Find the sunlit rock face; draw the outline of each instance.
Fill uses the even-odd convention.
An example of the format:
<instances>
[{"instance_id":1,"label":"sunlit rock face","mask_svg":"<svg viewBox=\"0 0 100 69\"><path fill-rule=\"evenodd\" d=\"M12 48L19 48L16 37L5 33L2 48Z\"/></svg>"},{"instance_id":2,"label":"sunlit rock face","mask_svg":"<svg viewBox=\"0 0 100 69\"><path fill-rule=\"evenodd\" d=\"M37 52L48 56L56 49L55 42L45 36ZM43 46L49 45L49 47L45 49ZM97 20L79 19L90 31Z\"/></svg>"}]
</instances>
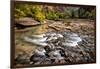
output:
<instances>
[{"instance_id":1,"label":"sunlit rock face","mask_svg":"<svg viewBox=\"0 0 100 69\"><path fill-rule=\"evenodd\" d=\"M83 40L77 35L79 34L67 32L58 33L54 32L50 32L52 33L48 33L37 35L32 35L32 37L30 38L26 36L25 38L24 36L24 40L31 43L41 46L46 46L50 44L48 43L51 43L55 45L57 41L58 43L59 41L58 46L60 44L62 46L70 46L74 47L78 45L78 42L81 42Z\"/></svg>"}]
</instances>

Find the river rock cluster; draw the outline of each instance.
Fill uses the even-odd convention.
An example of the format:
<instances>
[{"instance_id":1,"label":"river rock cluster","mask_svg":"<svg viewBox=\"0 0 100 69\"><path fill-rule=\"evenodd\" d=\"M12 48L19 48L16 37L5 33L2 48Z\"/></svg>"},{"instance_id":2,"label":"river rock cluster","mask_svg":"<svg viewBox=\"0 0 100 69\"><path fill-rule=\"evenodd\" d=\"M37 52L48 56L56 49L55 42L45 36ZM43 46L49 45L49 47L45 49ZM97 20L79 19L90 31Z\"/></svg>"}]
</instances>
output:
<instances>
[{"instance_id":1,"label":"river rock cluster","mask_svg":"<svg viewBox=\"0 0 100 69\"><path fill-rule=\"evenodd\" d=\"M93 54L92 55L88 53L90 48L89 49L83 46L89 41L86 41L86 39L82 39L84 38L75 33L69 32L48 32L50 33L46 33L38 35L33 35L29 37L27 36L24 37L24 41L37 45L37 49L35 49L35 50L32 54L31 56L23 56L22 60L23 59L24 59L23 62L24 60L23 64L26 64L24 63L31 65L43 65L48 64L46 65L51 64L70 64L79 63L94 62L94 59L96 58L92 58ZM93 49L94 51L94 48L91 48L91 50ZM84 50L88 50L88 52L86 51ZM91 53L93 52L91 51L90 51Z\"/></svg>"}]
</instances>

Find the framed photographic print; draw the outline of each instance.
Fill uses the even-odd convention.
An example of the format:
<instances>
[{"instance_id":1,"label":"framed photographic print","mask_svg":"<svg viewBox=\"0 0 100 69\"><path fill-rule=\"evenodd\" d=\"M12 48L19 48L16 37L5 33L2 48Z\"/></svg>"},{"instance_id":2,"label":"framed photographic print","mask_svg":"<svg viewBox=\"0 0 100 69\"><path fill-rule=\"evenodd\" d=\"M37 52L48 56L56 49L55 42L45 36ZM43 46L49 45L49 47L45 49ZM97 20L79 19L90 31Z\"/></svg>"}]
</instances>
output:
<instances>
[{"instance_id":1,"label":"framed photographic print","mask_svg":"<svg viewBox=\"0 0 100 69\"><path fill-rule=\"evenodd\" d=\"M34 2L16 1L12 1L11 4L11 68L16 68L35 67L47 66L64 65L82 64L95 63L96 63L96 6L92 5L84 5L68 4L52 3Z\"/></svg>"}]
</instances>

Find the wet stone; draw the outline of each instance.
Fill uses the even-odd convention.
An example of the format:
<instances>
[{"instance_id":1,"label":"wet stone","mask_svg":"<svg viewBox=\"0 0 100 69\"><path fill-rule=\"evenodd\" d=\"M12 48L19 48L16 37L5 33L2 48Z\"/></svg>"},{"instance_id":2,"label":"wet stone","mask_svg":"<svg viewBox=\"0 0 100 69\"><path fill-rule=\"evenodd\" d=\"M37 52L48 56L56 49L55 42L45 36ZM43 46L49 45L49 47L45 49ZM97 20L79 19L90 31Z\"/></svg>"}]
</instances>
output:
<instances>
[{"instance_id":1,"label":"wet stone","mask_svg":"<svg viewBox=\"0 0 100 69\"><path fill-rule=\"evenodd\" d=\"M93 40L89 40L91 39L89 37L85 35L85 36L81 38L82 37L77 34L78 33L66 32L58 32L60 33L56 32L48 32L43 34L37 35L33 35L33 37L29 38L29 41L25 40L23 41L30 42L37 45L37 47L40 47L35 49L37 50L33 53L32 54L29 58L30 60L30 64L34 65L38 65L53 64L62 64L66 63L69 64L74 63L87 62L91 62L95 61L95 58L92 57L96 55L92 53L95 51L95 48L93 44L92 45Z\"/></svg>"}]
</instances>

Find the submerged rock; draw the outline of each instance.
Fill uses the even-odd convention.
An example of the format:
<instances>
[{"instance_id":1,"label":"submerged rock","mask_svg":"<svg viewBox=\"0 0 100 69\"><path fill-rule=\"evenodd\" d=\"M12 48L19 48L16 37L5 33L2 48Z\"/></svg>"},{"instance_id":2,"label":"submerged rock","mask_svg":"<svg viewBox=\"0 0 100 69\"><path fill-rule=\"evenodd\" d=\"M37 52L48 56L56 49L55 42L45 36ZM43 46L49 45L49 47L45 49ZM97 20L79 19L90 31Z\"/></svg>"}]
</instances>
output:
<instances>
[{"instance_id":1,"label":"submerged rock","mask_svg":"<svg viewBox=\"0 0 100 69\"><path fill-rule=\"evenodd\" d=\"M19 63L20 64L29 64L29 59L30 57L26 54L27 55L23 54L18 54L15 58L15 64Z\"/></svg>"},{"instance_id":2,"label":"submerged rock","mask_svg":"<svg viewBox=\"0 0 100 69\"><path fill-rule=\"evenodd\" d=\"M39 48L35 50L35 54L41 55L45 56L46 51L44 50L46 49L40 48Z\"/></svg>"},{"instance_id":3,"label":"submerged rock","mask_svg":"<svg viewBox=\"0 0 100 69\"><path fill-rule=\"evenodd\" d=\"M45 53L47 52L42 48L37 48L39 49L36 49L31 57L30 56L30 61L34 63L34 62L38 62L39 60L39 62L43 61L46 57Z\"/></svg>"}]
</instances>

